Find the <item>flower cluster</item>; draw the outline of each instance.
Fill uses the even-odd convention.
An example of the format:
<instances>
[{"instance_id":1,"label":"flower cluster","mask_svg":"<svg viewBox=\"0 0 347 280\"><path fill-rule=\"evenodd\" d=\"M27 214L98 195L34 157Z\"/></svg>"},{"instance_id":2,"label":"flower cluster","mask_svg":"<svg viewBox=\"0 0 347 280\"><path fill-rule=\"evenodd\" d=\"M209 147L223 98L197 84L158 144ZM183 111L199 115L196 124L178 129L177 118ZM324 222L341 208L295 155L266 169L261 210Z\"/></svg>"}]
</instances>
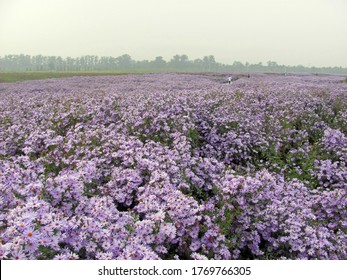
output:
<instances>
[{"instance_id":1,"label":"flower cluster","mask_svg":"<svg viewBox=\"0 0 347 280\"><path fill-rule=\"evenodd\" d=\"M278 76L258 74L249 79L240 78L231 85L223 83L222 74L170 74L123 75L108 77L79 77L3 84L0 89L0 259L260 259L347 259L347 130L347 84L340 83L339 76L304 76L296 75Z\"/></svg>"}]
</instances>

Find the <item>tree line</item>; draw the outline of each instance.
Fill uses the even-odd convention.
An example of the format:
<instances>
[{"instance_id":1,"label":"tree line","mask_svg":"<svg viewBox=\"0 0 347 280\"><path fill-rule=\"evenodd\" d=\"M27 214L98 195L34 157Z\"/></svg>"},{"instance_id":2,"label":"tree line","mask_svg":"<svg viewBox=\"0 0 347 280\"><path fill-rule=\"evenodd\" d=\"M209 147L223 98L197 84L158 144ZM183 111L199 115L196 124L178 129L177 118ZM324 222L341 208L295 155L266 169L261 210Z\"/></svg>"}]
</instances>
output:
<instances>
[{"instance_id":1,"label":"tree line","mask_svg":"<svg viewBox=\"0 0 347 280\"><path fill-rule=\"evenodd\" d=\"M0 71L111 71L115 70L128 71L182 71L193 72L197 71L204 72L261 72L284 73L314 73L319 74L323 73L342 74L347 74L347 68L337 67L307 67L302 65L292 66L278 64L277 62L269 61L265 64L261 62L253 64L236 61L231 64L224 64L216 61L214 55L209 55L201 58L190 60L186 54L179 55L175 55L168 61L164 60L162 56L158 56L151 60L133 60L129 54L125 54L117 57L105 56L86 55L74 58L70 57L63 58L60 56L48 56L38 55L32 56L30 55L20 54L18 55L10 55L0 56Z\"/></svg>"}]
</instances>

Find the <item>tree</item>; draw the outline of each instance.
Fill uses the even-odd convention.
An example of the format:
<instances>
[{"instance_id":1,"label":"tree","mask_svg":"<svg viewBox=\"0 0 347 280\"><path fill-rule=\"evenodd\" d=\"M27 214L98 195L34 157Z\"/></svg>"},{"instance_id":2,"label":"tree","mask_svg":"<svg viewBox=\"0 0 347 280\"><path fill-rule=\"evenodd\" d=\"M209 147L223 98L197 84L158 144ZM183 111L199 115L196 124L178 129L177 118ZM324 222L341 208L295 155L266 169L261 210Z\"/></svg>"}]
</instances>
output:
<instances>
[{"instance_id":1,"label":"tree","mask_svg":"<svg viewBox=\"0 0 347 280\"><path fill-rule=\"evenodd\" d=\"M119 69L131 69L132 67L133 62L130 55L126 54L123 55L116 58L117 64Z\"/></svg>"},{"instance_id":2,"label":"tree","mask_svg":"<svg viewBox=\"0 0 347 280\"><path fill-rule=\"evenodd\" d=\"M165 60L164 60L162 56L158 56L154 59L156 60L151 61L151 63L149 64L151 64L153 68L158 69L163 69L165 68L167 64Z\"/></svg>"},{"instance_id":3,"label":"tree","mask_svg":"<svg viewBox=\"0 0 347 280\"><path fill-rule=\"evenodd\" d=\"M210 56L204 56L203 59L204 66L203 66L205 71L212 71L212 70L214 67L215 63L215 59L213 55L208 55Z\"/></svg>"},{"instance_id":4,"label":"tree","mask_svg":"<svg viewBox=\"0 0 347 280\"><path fill-rule=\"evenodd\" d=\"M268 67L271 72L277 72L278 65L277 62L272 61L268 61L267 64Z\"/></svg>"},{"instance_id":5,"label":"tree","mask_svg":"<svg viewBox=\"0 0 347 280\"><path fill-rule=\"evenodd\" d=\"M93 55L89 55L73 58L69 57L63 58L59 56L47 56L37 55L33 56L22 54L17 55L10 54L0 58L0 69L3 71L29 71L33 70L40 71L81 71L104 70L121 70L144 69L149 70L153 69L181 71L237 71L242 72L246 71L265 72L277 72L286 73L284 72L326 73L347 74L347 68L337 67L308 67L301 65L294 66L280 65L274 61L268 61L265 66L260 62L256 64L242 63L238 61L234 61L233 65L227 65L216 62L214 55L204 56L202 59L198 58L193 61L189 60L188 56L184 54L180 55L174 55L172 59L167 63L162 56L158 56L152 61L145 60L139 61L134 61L129 54L125 54L116 58L111 56L104 56L99 58Z\"/></svg>"},{"instance_id":6,"label":"tree","mask_svg":"<svg viewBox=\"0 0 347 280\"><path fill-rule=\"evenodd\" d=\"M234 61L234 63L232 65L233 70L236 71L242 71L244 70L244 66L241 62L237 61Z\"/></svg>"}]
</instances>

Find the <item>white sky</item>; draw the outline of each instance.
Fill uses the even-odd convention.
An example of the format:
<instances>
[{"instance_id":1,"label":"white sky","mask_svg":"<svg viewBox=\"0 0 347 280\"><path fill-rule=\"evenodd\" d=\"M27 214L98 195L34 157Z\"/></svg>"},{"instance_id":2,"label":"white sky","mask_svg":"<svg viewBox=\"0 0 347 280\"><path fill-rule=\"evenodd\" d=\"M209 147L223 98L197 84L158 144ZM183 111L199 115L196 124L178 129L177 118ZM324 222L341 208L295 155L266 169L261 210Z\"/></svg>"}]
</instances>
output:
<instances>
[{"instance_id":1,"label":"white sky","mask_svg":"<svg viewBox=\"0 0 347 280\"><path fill-rule=\"evenodd\" d=\"M190 59L201 58L205 55L214 55L217 61L227 63L237 61L253 63L275 61L280 64L314 66L340 66L347 67L347 0L0 0L0 55L21 53L33 55L40 54L47 55L76 56L91 54L102 56L118 56L126 53L131 55L133 59L153 59L157 56L162 56L168 61L174 54L187 54Z\"/></svg>"}]
</instances>

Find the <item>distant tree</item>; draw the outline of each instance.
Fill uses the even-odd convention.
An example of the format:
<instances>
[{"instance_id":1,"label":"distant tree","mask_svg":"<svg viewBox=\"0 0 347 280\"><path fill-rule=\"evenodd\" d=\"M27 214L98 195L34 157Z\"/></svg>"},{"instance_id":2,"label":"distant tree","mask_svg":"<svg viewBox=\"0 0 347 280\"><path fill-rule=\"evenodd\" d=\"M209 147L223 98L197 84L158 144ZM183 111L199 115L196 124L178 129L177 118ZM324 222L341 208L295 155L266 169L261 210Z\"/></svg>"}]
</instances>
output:
<instances>
[{"instance_id":1,"label":"distant tree","mask_svg":"<svg viewBox=\"0 0 347 280\"><path fill-rule=\"evenodd\" d=\"M267 63L268 69L268 71L273 72L277 72L278 66L277 62L272 61L268 61Z\"/></svg>"},{"instance_id":2,"label":"distant tree","mask_svg":"<svg viewBox=\"0 0 347 280\"><path fill-rule=\"evenodd\" d=\"M241 62L237 61L234 61L232 65L232 67L234 71L238 71L239 72L244 71L244 66Z\"/></svg>"},{"instance_id":3,"label":"distant tree","mask_svg":"<svg viewBox=\"0 0 347 280\"><path fill-rule=\"evenodd\" d=\"M135 69L142 70L147 70L152 69L154 68L152 64L152 61L147 60L144 60L140 61L133 61L133 65L131 66Z\"/></svg>"},{"instance_id":4,"label":"distant tree","mask_svg":"<svg viewBox=\"0 0 347 280\"><path fill-rule=\"evenodd\" d=\"M216 67L216 63L215 59L213 55L208 55L210 56L204 56L202 60L203 62L203 70L206 71L213 71Z\"/></svg>"},{"instance_id":5,"label":"distant tree","mask_svg":"<svg viewBox=\"0 0 347 280\"><path fill-rule=\"evenodd\" d=\"M123 55L116 58L117 64L119 69L127 69L127 70L132 68L133 61L132 60L130 55L126 54Z\"/></svg>"},{"instance_id":6,"label":"distant tree","mask_svg":"<svg viewBox=\"0 0 347 280\"><path fill-rule=\"evenodd\" d=\"M180 56L180 68L183 70L187 70L187 67L188 69L190 63L189 60L188 56L184 54Z\"/></svg>"},{"instance_id":7,"label":"distant tree","mask_svg":"<svg viewBox=\"0 0 347 280\"><path fill-rule=\"evenodd\" d=\"M66 67L67 71L71 71L74 70L74 59L70 57L67 57L66 60Z\"/></svg>"},{"instance_id":8,"label":"distant tree","mask_svg":"<svg viewBox=\"0 0 347 280\"><path fill-rule=\"evenodd\" d=\"M174 55L172 59L169 62L169 66L173 68L174 69L179 69L180 63L180 55Z\"/></svg>"},{"instance_id":9,"label":"distant tree","mask_svg":"<svg viewBox=\"0 0 347 280\"><path fill-rule=\"evenodd\" d=\"M20 69L24 71L28 71L31 70L31 56L22 54L20 54L18 58L18 64Z\"/></svg>"},{"instance_id":10,"label":"distant tree","mask_svg":"<svg viewBox=\"0 0 347 280\"><path fill-rule=\"evenodd\" d=\"M174 55L170 61L166 62L162 56L158 56L152 61L145 60L139 61L134 61L128 53L118 57L106 56L99 57L92 55L87 55L75 58L69 57L63 58L59 56L47 56L37 55L33 56L22 54L8 54L0 58L0 70L5 71L82 71L105 70L122 70L143 69L147 70L154 69L159 69L163 71L221 71L228 72L232 71L241 72L272 72L285 73L289 72L310 73L326 73L347 74L347 68L339 67L306 67L302 65L291 66L285 65L280 65L274 61L268 61L265 66L260 62L256 64L251 64L247 62L244 64L238 61L234 61L232 65L221 64L216 61L213 55L205 56L191 61L186 54Z\"/></svg>"},{"instance_id":11,"label":"distant tree","mask_svg":"<svg viewBox=\"0 0 347 280\"><path fill-rule=\"evenodd\" d=\"M195 59L193 62L193 69L199 71L203 71L204 69L204 63L205 63L202 59L198 58L199 59Z\"/></svg>"},{"instance_id":12,"label":"distant tree","mask_svg":"<svg viewBox=\"0 0 347 280\"><path fill-rule=\"evenodd\" d=\"M153 68L158 69L163 69L165 68L167 64L165 60L164 60L162 56L158 56L154 59L156 60L151 61L151 64Z\"/></svg>"}]
</instances>

